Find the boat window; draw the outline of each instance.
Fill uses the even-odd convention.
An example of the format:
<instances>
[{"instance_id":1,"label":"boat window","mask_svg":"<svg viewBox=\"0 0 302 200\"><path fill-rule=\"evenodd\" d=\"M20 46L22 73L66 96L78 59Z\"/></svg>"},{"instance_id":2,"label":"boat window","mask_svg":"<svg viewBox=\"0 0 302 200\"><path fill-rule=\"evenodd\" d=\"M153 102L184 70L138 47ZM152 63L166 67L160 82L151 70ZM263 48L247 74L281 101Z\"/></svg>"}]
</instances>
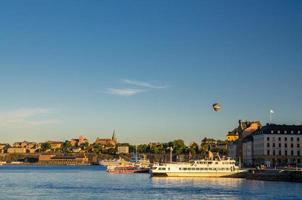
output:
<instances>
[{"instance_id":1,"label":"boat window","mask_svg":"<svg viewBox=\"0 0 302 200\"><path fill-rule=\"evenodd\" d=\"M179 168L179 170L182 170L182 168Z\"/></svg>"},{"instance_id":2,"label":"boat window","mask_svg":"<svg viewBox=\"0 0 302 200\"><path fill-rule=\"evenodd\" d=\"M170 170L170 168L167 169Z\"/></svg>"},{"instance_id":3,"label":"boat window","mask_svg":"<svg viewBox=\"0 0 302 200\"><path fill-rule=\"evenodd\" d=\"M212 162L208 162L208 164L212 164Z\"/></svg>"},{"instance_id":4,"label":"boat window","mask_svg":"<svg viewBox=\"0 0 302 200\"><path fill-rule=\"evenodd\" d=\"M183 170L187 170L187 168L183 168Z\"/></svg>"},{"instance_id":5,"label":"boat window","mask_svg":"<svg viewBox=\"0 0 302 200\"><path fill-rule=\"evenodd\" d=\"M215 162L215 164L218 164L218 162Z\"/></svg>"},{"instance_id":6,"label":"boat window","mask_svg":"<svg viewBox=\"0 0 302 200\"><path fill-rule=\"evenodd\" d=\"M156 167L151 168L154 170L155 170L158 168Z\"/></svg>"},{"instance_id":7,"label":"boat window","mask_svg":"<svg viewBox=\"0 0 302 200\"><path fill-rule=\"evenodd\" d=\"M192 168L192 170L195 170L195 168Z\"/></svg>"}]
</instances>

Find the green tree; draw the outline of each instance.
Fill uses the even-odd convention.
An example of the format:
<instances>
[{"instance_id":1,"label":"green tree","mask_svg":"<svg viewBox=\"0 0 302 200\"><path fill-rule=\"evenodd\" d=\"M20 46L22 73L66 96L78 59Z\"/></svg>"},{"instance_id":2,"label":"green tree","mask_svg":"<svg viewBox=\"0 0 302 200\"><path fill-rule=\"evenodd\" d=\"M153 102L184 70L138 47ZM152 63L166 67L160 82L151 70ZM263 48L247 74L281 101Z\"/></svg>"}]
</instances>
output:
<instances>
[{"instance_id":1,"label":"green tree","mask_svg":"<svg viewBox=\"0 0 302 200\"><path fill-rule=\"evenodd\" d=\"M175 154L180 154L184 153L186 145L185 145L183 140L179 139L177 140L175 140L171 142L169 142L169 147L170 145L173 149L173 152L177 153Z\"/></svg>"},{"instance_id":2,"label":"green tree","mask_svg":"<svg viewBox=\"0 0 302 200\"><path fill-rule=\"evenodd\" d=\"M42 143L41 146L42 151L44 152L51 149L51 147L50 143L46 142L47 143Z\"/></svg>"},{"instance_id":3,"label":"green tree","mask_svg":"<svg viewBox=\"0 0 302 200\"><path fill-rule=\"evenodd\" d=\"M83 143L80 145L80 147L82 150L87 150L89 146L89 143L87 142Z\"/></svg>"},{"instance_id":4,"label":"green tree","mask_svg":"<svg viewBox=\"0 0 302 200\"><path fill-rule=\"evenodd\" d=\"M72 150L72 143L71 145L70 141L66 140L62 145L62 152L65 153L70 153Z\"/></svg>"}]
</instances>

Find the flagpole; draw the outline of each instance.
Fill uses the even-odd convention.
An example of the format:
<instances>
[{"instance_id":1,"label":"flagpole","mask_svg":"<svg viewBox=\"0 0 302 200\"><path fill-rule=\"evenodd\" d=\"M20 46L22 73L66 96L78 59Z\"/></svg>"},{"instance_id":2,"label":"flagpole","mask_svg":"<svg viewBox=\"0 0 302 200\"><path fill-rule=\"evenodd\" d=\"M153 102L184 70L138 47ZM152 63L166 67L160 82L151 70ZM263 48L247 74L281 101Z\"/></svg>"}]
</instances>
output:
<instances>
[{"instance_id":1,"label":"flagpole","mask_svg":"<svg viewBox=\"0 0 302 200\"><path fill-rule=\"evenodd\" d=\"M269 115L270 114L269 116L269 121L271 125L272 123L272 115L274 112L271 108L270 111Z\"/></svg>"}]
</instances>

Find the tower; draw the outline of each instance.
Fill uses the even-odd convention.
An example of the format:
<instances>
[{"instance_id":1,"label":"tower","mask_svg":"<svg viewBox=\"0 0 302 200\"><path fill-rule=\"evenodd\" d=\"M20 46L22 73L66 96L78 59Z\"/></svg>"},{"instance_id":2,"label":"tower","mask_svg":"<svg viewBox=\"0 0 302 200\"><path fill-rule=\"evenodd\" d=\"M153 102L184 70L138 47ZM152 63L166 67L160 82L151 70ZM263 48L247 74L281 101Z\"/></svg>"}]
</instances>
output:
<instances>
[{"instance_id":1,"label":"tower","mask_svg":"<svg viewBox=\"0 0 302 200\"><path fill-rule=\"evenodd\" d=\"M115 135L115 130L113 130L112 141L115 141L113 142L117 143L117 139Z\"/></svg>"}]
</instances>

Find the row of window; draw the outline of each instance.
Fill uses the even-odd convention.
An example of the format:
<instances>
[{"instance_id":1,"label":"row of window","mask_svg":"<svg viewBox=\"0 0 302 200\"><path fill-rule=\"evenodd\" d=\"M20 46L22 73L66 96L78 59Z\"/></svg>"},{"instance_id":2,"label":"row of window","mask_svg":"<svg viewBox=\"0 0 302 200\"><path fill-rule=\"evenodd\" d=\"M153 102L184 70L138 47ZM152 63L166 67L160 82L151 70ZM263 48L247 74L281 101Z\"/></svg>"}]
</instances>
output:
<instances>
[{"instance_id":1,"label":"row of window","mask_svg":"<svg viewBox=\"0 0 302 200\"><path fill-rule=\"evenodd\" d=\"M294 137L290 137L290 140L293 141L294 141ZM296 140L299 141L300 141L300 137L297 137ZM270 141L270 137L267 137L267 141ZM278 137L278 141L281 141L281 137ZM284 137L284 141L287 141L287 137ZM273 139L274 139L274 138L273 137Z\"/></svg>"},{"instance_id":2,"label":"row of window","mask_svg":"<svg viewBox=\"0 0 302 200\"><path fill-rule=\"evenodd\" d=\"M274 149L272 152L273 157L274 156L276 155L276 151ZM288 151L285 150L284 153L284 155L288 156ZM297 156L300 156L300 152L299 149L296 153ZM281 156L282 154L281 150L279 150L278 155ZM294 156L294 151L292 150L290 154L292 156ZM270 150L267 150L267 155L271 155L270 152Z\"/></svg>"},{"instance_id":3,"label":"row of window","mask_svg":"<svg viewBox=\"0 0 302 200\"><path fill-rule=\"evenodd\" d=\"M296 145L297 148L300 148L300 144L298 142ZM287 148L288 147L287 143L284 143L284 147ZM292 149L294 146L294 145L292 142L290 146ZM272 147L276 147L275 143L272 143ZM278 143L278 147L281 148L281 143ZM267 143L267 147L270 147L270 143Z\"/></svg>"},{"instance_id":4,"label":"row of window","mask_svg":"<svg viewBox=\"0 0 302 200\"><path fill-rule=\"evenodd\" d=\"M287 130L283 131L284 135L285 134L289 133L294 134L294 131L292 130L289 132ZM278 131L276 131L279 135L281 132L279 129ZM299 134L302 132L299 130L296 132ZM274 132L274 130L271 130L272 135Z\"/></svg>"},{"instance_id":5,"label":"row of window","mask_svg":"<svg viewBox=\"0 0 302 200\"><path fill-rule=\"evenodd\" d=\"M179 170L184 170L184 171L188 170L195 171L207 170L211 171L222 170L222 171L226 170L230 170L230 168L179 168Z\"/></svg>"},{"instance_id":6,"label":"row of window","mask_svg":"<svg viewBox=\"0 0 302 200\"><path fill-rule=\"evenodd\" d=\"M222 171L226 170L230 170L230 168L196 168L190 167L192 168L179 168L179 170L188 171L186 170L191 171L196 171L207 170L211 171L222 170ZM158 170L166 170L166 169L165 167L162 167L158 168ZM167 168L167 170L170 170L170 168Z\"/></svg>"}]
</instances>

